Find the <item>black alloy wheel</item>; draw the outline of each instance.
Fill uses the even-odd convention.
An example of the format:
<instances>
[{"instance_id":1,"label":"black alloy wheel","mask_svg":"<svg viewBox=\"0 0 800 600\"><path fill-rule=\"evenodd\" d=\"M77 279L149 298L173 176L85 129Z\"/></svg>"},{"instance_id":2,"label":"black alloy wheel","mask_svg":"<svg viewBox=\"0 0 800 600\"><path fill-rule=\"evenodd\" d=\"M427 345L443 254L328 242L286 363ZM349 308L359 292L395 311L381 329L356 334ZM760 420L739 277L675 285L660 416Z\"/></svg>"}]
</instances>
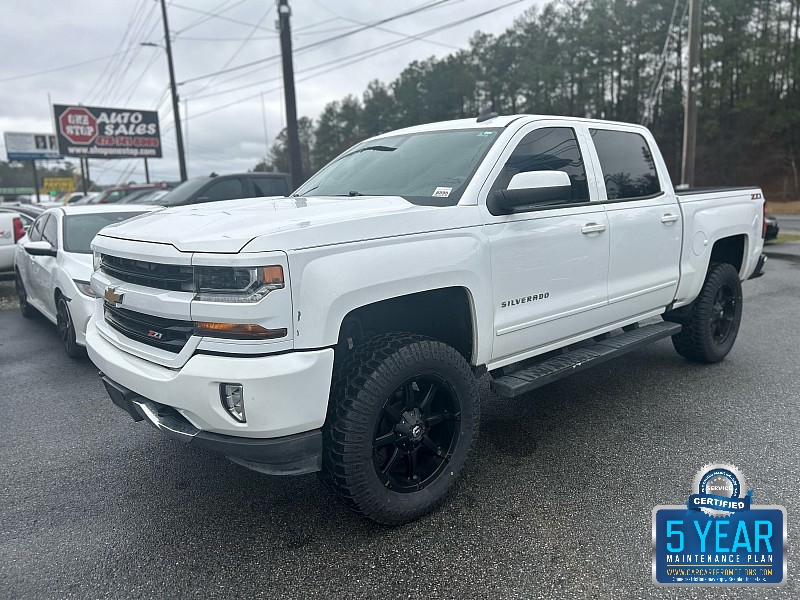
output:
<instances>
[{"instance_id":1,"label":"black alloy wheel","mask_svg":"<svg viewBox=\"0 0 800 600\"><path fill-rule=\"evenodd\" d=\"M388 398L384 404L373 435L373 462L379 478L387 488L404 493L421 490L434 481L448 465L458 440L461 414L455 392L446 380L436 374L426 374L411 378L399 386Z\"/></svg>"},{"instance_id":2,"label":"black alloy wheel","mask_svg":"<svg viewBox=\"0 0 800 600\"><path fill-rule=\"evenodd\" d=\"M729 285L725 284L720 287L714 299L712 310L711 323L712 335L716 344L723 344L734 328L734 323L736 316L737 302L734 290Z\"/></svg>"},{"instance_id":3,"label":"black alloy wheel","mask_svg":"<svg viewBox=\"0 0 800 600\"><path fill-rule=\"evenodd\" d=\"M18 300L22 316L26 318L31 318L34 314L34 310L28 301L27 292L23 283L19 270L15 270L15 285L18 297Z\"/></svg>"},{"instance_id":4,"label":"black alloy wheel","mask_svg":"<svg viewBox=\"0 0 800 600\"><path fill-rule=\"evenodd\" d=\"M65 350L68 355L73 358L77 358L85 355L85 349L77 344L74 325L69 308L68 302L65 297L59 296L57 303L57 324L58 332Z\"/></svg>"}]
</instances>

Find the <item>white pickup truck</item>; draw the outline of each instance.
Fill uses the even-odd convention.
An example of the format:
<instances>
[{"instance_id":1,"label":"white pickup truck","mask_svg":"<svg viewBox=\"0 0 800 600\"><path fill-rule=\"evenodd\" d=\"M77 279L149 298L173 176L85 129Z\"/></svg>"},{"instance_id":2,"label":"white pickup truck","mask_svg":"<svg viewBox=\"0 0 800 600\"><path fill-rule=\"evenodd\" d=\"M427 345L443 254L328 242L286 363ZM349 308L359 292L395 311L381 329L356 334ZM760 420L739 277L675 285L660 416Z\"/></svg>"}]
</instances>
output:
<instances>
[{"instance_id":1,"label":"white pickup truck","mask_svg":"<svg viewBox=\"0 0 800 600\"><path fill-rule=\"evenodd\" d=\"M338 157L287 198L240 200L168 209L105 228L93 241L96 269L90 282L99 299L86 335L89 355L99 369L112 400L137 420L146 420L173 438L222 452L236 463L270 474L317 472L352 510L384 524L401 524L421 516L442 500L462 472L478 432L479 404L476 378L489 371L495 393L512 397L667 336L689 361L716 362L732 349L742 314L741 282L761 271L764 215L760 188L674 191L654 139L644 127L603 121L539 116L492 116L408 128L364 141Z\"/></svg>"}]
</instances>

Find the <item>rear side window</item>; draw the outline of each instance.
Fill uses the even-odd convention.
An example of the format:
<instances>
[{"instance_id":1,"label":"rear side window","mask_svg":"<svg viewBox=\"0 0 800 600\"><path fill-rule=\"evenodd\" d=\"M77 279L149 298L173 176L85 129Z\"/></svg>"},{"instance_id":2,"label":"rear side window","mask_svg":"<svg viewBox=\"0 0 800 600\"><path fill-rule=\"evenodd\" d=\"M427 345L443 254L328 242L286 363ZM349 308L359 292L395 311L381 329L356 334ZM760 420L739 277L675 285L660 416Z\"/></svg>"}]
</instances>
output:
<instances>
[{"instance_id":1,"label":"rear side window","mask_svg":"<svg viewBox=\"0 0 800 600\"><path fill-rule=\"evenodd\" d=\"M537 129L527 134L519 143L508 160L503 170L493 184L492 190L506 190L514 175L521 172L538 171L563 171L569 175L572 186L570 202L584 202L589 201L588 188L584 164L574 130L566 127L551 127Z\"/></svg>"},{"instance_id":2,"label":"rear side window","mask_svg":"<svg viewBox=\"0 0 800 600\"><path fill-rule=\"evenodd\" d=\"M245 195L241 181L236 178L219 181L213 184L206 190L201 195L198 199L199 202L209 202L243 198Z\"/></svg>"},{"instance_id":3,"label":"rear side window","mask_svg":"<svg viewBox=\"0 0 800 600\"><path fill-rule=\"evenodd\" d=\"M591 129L590 131L600 162L608 198L610 200L632 199L649 197L659 194L661 190L652 154L644 137L637 133L618 131Z\"/></svg>"},{"instance_id":4,"label":"rear side window","mask_svg":"<svg viewBox=\"0 0 800 600\"><path fill-rule=\"evenodd\" d=\"M288 186L285 179L281 178L262 178L255 178L252 180L256 197L273 196L286 196L289 192Z\"/></svg>"}]
</instances>

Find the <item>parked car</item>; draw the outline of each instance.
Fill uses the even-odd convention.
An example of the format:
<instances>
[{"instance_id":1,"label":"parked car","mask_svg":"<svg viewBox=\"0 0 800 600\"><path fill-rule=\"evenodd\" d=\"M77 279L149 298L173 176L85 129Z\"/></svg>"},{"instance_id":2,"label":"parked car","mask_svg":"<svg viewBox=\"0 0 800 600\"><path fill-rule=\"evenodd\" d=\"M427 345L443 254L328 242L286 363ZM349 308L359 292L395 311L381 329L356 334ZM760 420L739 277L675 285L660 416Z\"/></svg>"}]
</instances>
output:
<instances>
[{"instance_id":1,"label":"parked car","mask_svg":"<svg viewBox=\"0 0 800 600\"><path fill-rule=\"evenodd\" d=\"M41 215L45 209L35 205L30 205L14 203L5 203L0 205L0 211L7 212L15 212L28 217L34 219Z\"/></svg>"},{"instance_id":2,"label":"parked car","mask_svg":"<svg viewBox=\"0 0 800 600\"><path fill-rule=\"evenodd\" d=\"M16 243L25 236L24 221L22 220L30 218L11 211L0 211L0 275L13 272L15 249Z\"/></svg>"},{"instance_id":3,"label":"parked car","mask_svg":"<svg viewBox=\"0 0 800 600\"><path fill-rule=\"evenodd\" d=\"M519 115L462 120L418 126L365 140L323 168L289 198L249 199L163 210L100 232L93 243L99 267L90 279L98 299L86 335L88 351L114 404L182 442L219 451L236 463L261 472L286 475L322 470L325 483L351 510L390 526L419 518L441 502L457 480L478 438L480 399L475 377L490 372L493 392L511 398L670 336L675 350L689 361L714 364L733 349L742 317L742 285L762 264L763 193L758 187L675 191L652 133L638 125L552 116Z\"/></svg>"},{"instance_id":4,"label":"parked car","mask_svg":"<svg viewBox=\"0 0 800 600\"><path fill-rule=\"evenodd\" d=\"M108 206L69 206L49 209L36 219L28 233L18 241L14 257L15 279L21 312L26 317L32 316L35 310L57 325L64 348L69 356L76 357L84 354L86 324L93 311L93 294L89 282L93 267L90 243L99 230L106 226L125 220L155 208L131 205L122 207Z\"/></svg>"},{"instance_id":5,"label":"parked car","mask_svg":"<svg viewBox=\"0 0 800 600\"><path fill-rule=\"evenodd\" d=\"M165 189L166 186L162 184L137 184L133 185L119 186L108 188L100 193L100 195L90 200L89 204L111 204L116 203L127 196L140 191L149 191L161 189Z\"/></svg>"},{"instance_id":6,"label":"parked car","mask_svg":"<svg viewBox=\"0 0 800 600\"><path fill-rule=\"evenodd\" d=\"M778 220L775 216L771 215L766 215L765 220L766 225L765 234L765 241L769 241L777 238L779 231Z\"/></svg>"},{"instance_id":7,"label":"parked car","mask_svg":"<svg viewBox=\"0 0 800 600\"><path fill-rule=\"evenodd\" d=\"M183 183L155 202L162 206L175 206L244 198L286 196L291 191L289 174L281 173L244 173L240 174L218 175L194 178Z\"/></svg>"},{"instance_id":8,"label":"parked car","mask_svg":"<svg viewBox=\"0 0 800 600\"><path fill-rule=\"evenodd\" d=\"M155 204L158 199L169 193L169 190L163 189L158 189L154 190L142 190L131 194L118 201L118 204Z\"/></svg>"}]
</instances>

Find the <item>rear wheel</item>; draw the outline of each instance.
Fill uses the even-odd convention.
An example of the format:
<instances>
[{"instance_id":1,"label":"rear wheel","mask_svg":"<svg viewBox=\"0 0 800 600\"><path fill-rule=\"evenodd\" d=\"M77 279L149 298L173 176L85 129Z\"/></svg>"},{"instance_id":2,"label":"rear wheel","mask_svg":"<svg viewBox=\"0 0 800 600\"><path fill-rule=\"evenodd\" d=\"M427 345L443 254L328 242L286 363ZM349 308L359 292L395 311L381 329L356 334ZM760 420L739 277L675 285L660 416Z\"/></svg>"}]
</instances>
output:
<instances>
[{"instance_id":1,"label":"rear wheel","mask_svg":"<svg viewBox=\"0 0 800 600\"><path fill-rule=\"evenodd\" d=\"M20 272L16 269L15 274L15 284L21 313L23 317L30 318L34 316L35 310L28 302L27 292L23 283Z\"/></svg>"},{"instance_id":2,"label":"rear wheel","mask_svg":"<svg viewBox=\"0 0 800 600\"><path fill-rule=\"evenodd\" d=\"M59 296L57 303L57 324L59 335L61 338L63 346L66 352L70 357L75 358L81 357L85 355L85 348L77 344L74 324L69 309L69 305L67 301L63 296Z\"/></svg>"},{"instance_id":3,"label":"rear wheel","mask_svg":"<svg viewBox=\"0 0 800 600\"><path fill-rule=\"evenodd\" d=\"M323 454L323 479L351 510L383 524L398 525L413 521L431 510L442 501L460 476L477 435L479 415L478 395L473 375L463 356L446 344L420 336L405 334L388 334L369 341L344 361L332 386L331 407L325 429L325 448Z\"/></svg>"},{"instance_id":4,"label":"rear wheel","mask_svg":"<svg viewBox=\"0 0 800 600\"><path fill-rule=\"evenodd\" d=\"M675 349L682 356L695 362L712 363L722 360L731 350L737 337L742 315L742 291L738 273L734 267L727 263L718 263L710 265L702 290L696 300L690 306L665 314L664 319L683 324L683 330L672 338Z\"/></svg>"}]
</instances>

